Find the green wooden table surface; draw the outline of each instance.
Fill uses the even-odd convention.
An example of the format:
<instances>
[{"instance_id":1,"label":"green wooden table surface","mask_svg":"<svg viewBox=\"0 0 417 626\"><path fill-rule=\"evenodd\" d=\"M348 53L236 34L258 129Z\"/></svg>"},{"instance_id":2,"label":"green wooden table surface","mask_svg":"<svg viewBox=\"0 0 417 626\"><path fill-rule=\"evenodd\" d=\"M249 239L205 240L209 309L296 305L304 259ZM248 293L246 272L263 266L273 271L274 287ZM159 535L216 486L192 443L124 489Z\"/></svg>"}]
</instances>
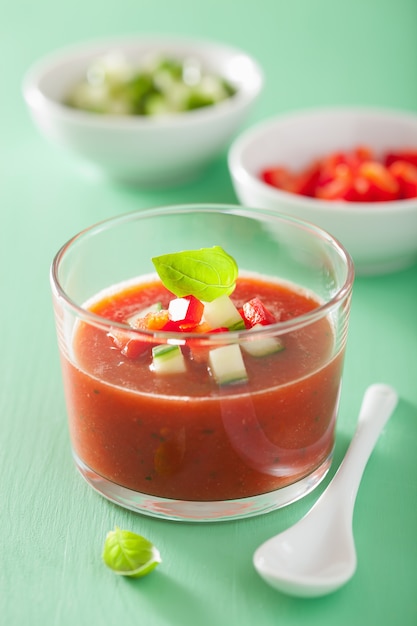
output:
<instances>
[{"instance_id":1,"label":"green wooden table surface","mask_svg":"<svg viewBox=\"0 0 417 626\"><path fill-rule=\"evenodd\" d=\"M148 626L285 626L416 625L417 610L417 266L392 275L356 279L334 464L323 486L302 501L274 513L242 521L203 525L160 521L126 511L99 497L77 474L71 458L48 280L49 263L60 245L79 230L103 218L146 207L187 202L236 202L223 153L202 178L186 187L149 193L81 175L74 163L43 140L31 124L20 93L22 75L35 58L63 45L94 37L158 32L199 36L221 40L248 49L265 68L265 90L247 125L279 112L316 105L365 104L417 110L417 4L415 0L259 0L255 2L230 0L133 0L76 2L44 0L33 2L4 2L0 11L0 211L0 317L0 623L8 626L33 625L142 624ZM301 600L284 596L266 585L252 568L252 553L261 542L300 518L311 506L341 460L355 428L361 397L368 383L385 382L397 387L400 403L371 457L359 492L354 519L359 562L357 573L343 589L323 599ZM100 561L104 535L116 524L142 534L158 544L164 563L144 580L128 580L114 576Z\"/></svg>"}]
</instances>

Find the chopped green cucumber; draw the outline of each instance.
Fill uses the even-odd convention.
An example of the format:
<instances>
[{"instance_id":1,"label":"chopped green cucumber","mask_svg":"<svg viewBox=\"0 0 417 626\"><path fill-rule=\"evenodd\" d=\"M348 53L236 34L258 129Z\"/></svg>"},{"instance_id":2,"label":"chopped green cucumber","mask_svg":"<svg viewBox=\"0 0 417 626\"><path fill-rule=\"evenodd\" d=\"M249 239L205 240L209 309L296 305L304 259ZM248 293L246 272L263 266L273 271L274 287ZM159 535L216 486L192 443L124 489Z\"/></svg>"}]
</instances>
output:
<instances>
[{"instance_id":1,"label":"chopped green cucumber","mask_svg":"<svg viewBox=\"0 0 417 626\"><path fill-rule=\"evenodd\" d=\"M278 337L257 337L255 335L250 339L241 342L242 349L252 356L257 357L266 356L286 349L283 343ZM254 329L261 328L266 328L260 324L255 324L252 328Z\"/></svg>"},{"instance_id":2,"label":"chopped green cucumber","mask_svg":"<svg viewBox=\"0 0 417 626\"><path fill-rule=\"evenodd\" d=\"M144 101L143 110L144 115L155 115L153 116L161 115L174 112L172 106L170 102L163 94L155 92L148 95Z\"/></svg>"},{"instance_id":3,"label":"chopped green cucumber","mask_svg":"<svg viewBox=\"0 0 417 626\"><path fill-rule=\"evenodd\" d=\"M162 306L161 302L157 302L139 311L131 316L127 319L127 323L134 328L137 326L137 320L142 319L149 313L156 313L162 310Z\"/></svg>"},{"instance_id":4,"label":"chopped green cucumber","mask_svg":"<svg viewBox=\"0 0 417 626\"><path fill-rule=\"evenodd\" d=\"M219 385L234 383L245 382L248 380L248 376L240 348L238 344L229 344L209 351L209 364L212 374Z\"/></svg>"},{"instance_id":5,"label":"chopped green cucumber","mask_svg":"<svg viewBox=\"0 0 417 626\"><path fill-rule=\"evenodd\" d=\"M239 312L228 295L222 295L212 301L204 303L204 321L207 322L212 329L223 327L229 328L229 330L244 330L245 326L244 322Z\"/></svg>"},{"instance_id":6,"label":"chopped green cucumber","mask_svg":"<svg viewBox=\"0 0 417 626\"><path fill-rule=\"evenodd\" d=\"M186 111L216 104L235 94L236 88L222 77L210 74L194 59L151 58L142 60L139 66L132 65L128 60L116 53L110 53L92 63L87 69L86 76L72 88L65 100L66 105L92 112L122 115L156 115Z\"/></svg>"},{"instance_id":7,"label":"chopped green cucumber","mask_svg":"<svg viewBox=\"0 0 417 626\"><path fill-rule=\"evenodd\" d=\"M186 371L186 364L180 346L166 344L168 345L160 345L152 347L152 359L153 357L152 365L154 372L161 374L169 374L182 373Z\"/></svg>"}]
</instances>

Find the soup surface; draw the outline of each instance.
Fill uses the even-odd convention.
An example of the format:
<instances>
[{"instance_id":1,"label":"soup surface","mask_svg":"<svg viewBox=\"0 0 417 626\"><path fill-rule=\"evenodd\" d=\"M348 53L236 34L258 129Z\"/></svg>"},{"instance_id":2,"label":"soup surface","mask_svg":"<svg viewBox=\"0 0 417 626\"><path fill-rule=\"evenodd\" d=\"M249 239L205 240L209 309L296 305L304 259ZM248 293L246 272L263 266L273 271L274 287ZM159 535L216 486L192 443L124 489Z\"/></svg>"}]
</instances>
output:
<instances>
[{"instance_id":1,"label":"soup surface","mask_svg":"<svg viewBox=\"0 0 417 626\"><path fill-rule=\"evenodd\" d=\"M185 372L161 375L152 370L152 344L136 358L126 358L105 330L82 321L76 328L73 340L73 356L62 355L71 437L74 451L84 464L108 480L138 492L165 498L201 501L223 500L247 497L268 492L293 483L309 474L322 464L332 451L343 355L334 353L334 335L329 319L324 318L282 335L284 349L273 354L257 357L243 353L248 380L237 384L218 385L207 367L208 337L187 335L181 347L186 363ZM318 300L295 287L254 276L239 277L232 299L238 308L254 296L259 297L279 321L295 318L319 307ZM165 307L173 296L158 280L113 287L89 303L89 310L112 321L124 322L136 312L158 301Z\"/></svg>"}]
</instances>

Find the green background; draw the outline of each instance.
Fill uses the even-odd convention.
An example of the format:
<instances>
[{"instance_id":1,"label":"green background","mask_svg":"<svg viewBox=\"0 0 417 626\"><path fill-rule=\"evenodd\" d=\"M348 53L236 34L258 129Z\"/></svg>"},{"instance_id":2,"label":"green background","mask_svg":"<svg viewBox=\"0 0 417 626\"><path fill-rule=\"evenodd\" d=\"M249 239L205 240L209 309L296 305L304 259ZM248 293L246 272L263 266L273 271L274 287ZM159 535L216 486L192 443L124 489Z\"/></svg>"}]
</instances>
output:
<instances>
[{"instance_id":1,"label":"green background","mask_svg":"<svg viewBox=\"0 0 417 626\"><path fill-rule=\"evenodd\" d=\"M334 466L323 486L299 503L261 517L235 522L201 525L172 523L140 516L108 503L87 486L78 475L71 460L48 280L49 263L60 245L79 230L103 218L146 207L186 202L237 202L226 167L226 153L220 156L203 178L186 187L149 193L82 176L73 162L41 138L29 119L19 89L24 71L36 58L64 45L91 38L127 34L156 33L183 34L221 40L244 48L256 57L264 69L266 82L263 94L247 125L280 112L317 105L362 104L417 110L417 4L415 0L257 0L253 2L230 0L121 0L73 2L45 0L3 3L0 14L1 89L0 94L0 316L0 622L6 625L141 624L152 626L352 625L415 625L417 621L417 358L417 267L388 276L356 279ZM300 518L311 506L341 460L355 427L361 397L368 383L385 382L397 387L401 400L393 418L387 426L368 465L357 500L354 523L359 562L355 577L341 590L323 599L302 600L284 596L266 585L252 568L252 554L260 543ZM116 578L100 561L105 534L116 524L145 535L159 547L164 563L143 581Z\"/></svg>"}]
</instances>

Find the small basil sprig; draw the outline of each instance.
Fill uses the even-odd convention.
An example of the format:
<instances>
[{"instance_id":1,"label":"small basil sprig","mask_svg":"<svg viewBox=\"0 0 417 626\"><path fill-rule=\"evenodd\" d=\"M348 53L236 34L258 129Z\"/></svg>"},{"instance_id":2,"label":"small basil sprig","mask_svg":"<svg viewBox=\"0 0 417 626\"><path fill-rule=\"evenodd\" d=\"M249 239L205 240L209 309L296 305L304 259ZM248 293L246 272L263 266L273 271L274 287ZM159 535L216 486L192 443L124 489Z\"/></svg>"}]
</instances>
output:
<instances>
[{"instance_id":1,"label":"small basil sprig","mask_svg":"<svg viewBox=\"0 0 417 626\"><path fill-rule=\"evenodd\" d=\"M201 300L208 302L213 300L222 295L230 295L234 290L238 273L238 267L236 261L219 246L179 252L154 257L152 261L158 274L166 288L178 297L192 295Z\"/></svg>"},{"instance_id":2,"label":"small basil sprig","mask_svg":"<svg viewBox=\"0 0 417 626\"><path fill-rule=\"evenodd\" d=\"M102 557L105 564L117 574L125 576L136 577L141 577L151 572L161 561L160 553L152 543L143 537L127 530L122 530L116 526L114 531L110 531L106 537Z\"/></svg>"}]
</instances>

